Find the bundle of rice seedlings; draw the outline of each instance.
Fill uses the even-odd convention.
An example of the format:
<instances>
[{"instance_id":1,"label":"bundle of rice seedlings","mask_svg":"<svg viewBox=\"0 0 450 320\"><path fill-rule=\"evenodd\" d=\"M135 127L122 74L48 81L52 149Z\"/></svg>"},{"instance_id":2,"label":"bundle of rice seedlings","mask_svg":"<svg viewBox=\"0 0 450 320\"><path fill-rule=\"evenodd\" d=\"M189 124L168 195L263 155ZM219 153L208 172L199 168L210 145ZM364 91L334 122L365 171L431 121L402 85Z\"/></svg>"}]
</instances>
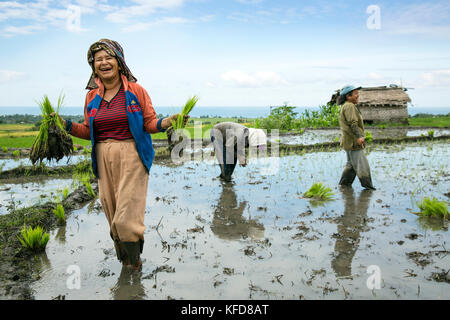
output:
<instances>
[{"instance_id":1,"label":"bundle of rice seedlings","mask_svg":"<svg viewBox=\"0 0 450 320\"><path fill-rule=\"evenodd\" d=\"M366 131L365 134L365 142L370 143L373 141L373 137L371 132L370 131Z\"/></svg>"},{"instance_id":2,"label":"bundle of rice seedlings","mask_svg":"<svg viewBox=\"0 0 450 320\"><path fill-rule=\"evenodd\" d=\"M46 231L44 234L42 227L39 226L34 229L31 226L26 230L25 225L21 231L22 238L18 238L22 245L26 248L30 249L34 251L43 251L45 248L49 240L49 235Z\"/></svg>"},{"instance_id":3,"label":"bundle of rice seedlings","mask_svg":"<svg viewBox=\"0 0 450 320\"><path fill-rule=\"evenodd\" d=\"M55 210L53 210L53 212L58 219L58 222L61 224L65 224L65 222L66 220L64 207L61 204L57 204L57 206Z\"/></svg>"},{"instance_id":4,"label":"bundle of rice seedlings","mask_svg":"<svg viewBox=\"0 0 450 320\"><path fill-rule=\"evenodd\" d=\"M327 187L321 183L315 183L303 195L307 198L313 198L319 200L331 200L334 193L331 192L331 188Z\"/></svg>"},{"instance_id":5,"label":"bundle of rice seedlings","mask_svg":"<svg viewBox=\"0 0 450 320\"><path fill-rule=\"evenodd\" d=\"M169 145L169 149L171 152L176 142L172 140L172 134L178 129L182 129L185 127L184 120L185 116L189 114L192 110L196 104L199 98L196 96L194 96L188 100L180 113L175 121L173 120L171 125L166 132L168 140ZM182 141L182 137L181 135L178 142Z\"/></svg>"},{"instance_id":6,"label":"bundle of rice seedlings","mask_svg":"<svg viewBox=\"0 0 450 320\"><path fill-rule=\"evenodd\" d=\"M447 203L444 201L439 201L435 198L431 199L429 197L425 197L422 201L417 203L418 206L420 210L421 210L419 214L422 216L426 216L441 217L445 218L450 215L449 214Z\"/></svg>"},{"instance_id":7,"label":"bundle of rice seedlings","mask_svg":"<svg viewBox=\"0 0 450 320\"><path fill-rule=\"evenodd\" d=\"M35 139L31 148L30 155L30 159L33 165L39 160L42 164L43 159L51 160L55 158L57 162L65 156L69 156L73 151L73 143L71 137L65 130L58 115L61 106L63 102L63 96L59 96L56 112L55 114L51 116L55 111L51 104L47 95L45 95L42 101L38 102L43 118L42 123L40 127L38 136Z\"/></svg>"},{"instance_id":8,"label":"bundle of rice seedlings","mask_svg":"<svg viewBox=\"0 0 450 320\"><path fill-rule=\"evenodd\" d=\"M194 96L188 100L182 110L182 111L178 116L176 121L172 121L172 129L174 130L181 129L185 127L184 122L184 117L189 114L194 107L196 103L197 103L199 98L196 96Z\"/></svg>"}]
</instances>

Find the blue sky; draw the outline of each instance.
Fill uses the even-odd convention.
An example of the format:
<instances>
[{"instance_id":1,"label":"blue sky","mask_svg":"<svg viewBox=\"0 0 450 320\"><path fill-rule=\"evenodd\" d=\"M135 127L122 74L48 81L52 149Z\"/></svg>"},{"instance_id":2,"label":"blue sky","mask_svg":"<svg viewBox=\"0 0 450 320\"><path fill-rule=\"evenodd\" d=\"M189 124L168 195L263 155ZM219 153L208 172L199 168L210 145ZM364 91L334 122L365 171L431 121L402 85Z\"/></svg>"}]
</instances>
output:
<instances>
[{"instance_id":1,"label":"blue sky","mask_svg":"<svg viewBox=\"0 0 450 320\"><path fill-rule=\"evenodd\" d=\"M55 102L60 92L64 92L66 106L79 106L84 103L85 87L91 71L85 57L90 44L101 38L111 38L121 43L128 66L151 96L154 106L181 106L193 93L200 97L198 106L260 106L279 105L285 102L298 106L317 106L327 102L334 90L348 84L367 86L401 84L412 89L408 91L415 107L450 107L450 1L288 1L252 0L140 0L128 1L86 0L54 1L0 1L0 106L31 106L46 93ZM379 20L373 19L374 11L366 11L370 6L379 8Z\"/></svg>"}]
</instances>

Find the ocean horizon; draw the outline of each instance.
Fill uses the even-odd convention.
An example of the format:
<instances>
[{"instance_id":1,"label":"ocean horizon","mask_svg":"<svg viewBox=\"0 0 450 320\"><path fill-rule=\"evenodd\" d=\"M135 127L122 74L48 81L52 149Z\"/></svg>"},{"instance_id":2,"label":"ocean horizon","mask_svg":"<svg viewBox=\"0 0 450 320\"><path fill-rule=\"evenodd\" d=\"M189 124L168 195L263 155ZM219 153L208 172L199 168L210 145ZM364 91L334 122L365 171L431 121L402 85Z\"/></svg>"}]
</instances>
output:
<instances>
[{"instance_id":1,"label":"ocean horizon","mask_svg":"<svg viewBox=\"0 0 450 320\"><path fill-rule=\"evenodd\" d=\"M200 107L200 106L193 109L190 114L193 117L221 117L230 118L234 117L253 118L265 117L269 115L271 107L207 107ZM39 107L9 107L0 107L0 115L10 115L19 114L23 115L27 114L34 115L40 115L41 113ZM442 114L446 115L450 113L450 107L408 107L408 114L412 116L416 114L423 113L431 114L435 115ZM60 114L63 115L83 115L83 107L62 107ZM180 112L180 107L154 107L157 114L168 115L174 114ZM307 109L312 110L318 110L320 107L296 107L295 112L301 113Z\"/></svg>"}]
</instances>

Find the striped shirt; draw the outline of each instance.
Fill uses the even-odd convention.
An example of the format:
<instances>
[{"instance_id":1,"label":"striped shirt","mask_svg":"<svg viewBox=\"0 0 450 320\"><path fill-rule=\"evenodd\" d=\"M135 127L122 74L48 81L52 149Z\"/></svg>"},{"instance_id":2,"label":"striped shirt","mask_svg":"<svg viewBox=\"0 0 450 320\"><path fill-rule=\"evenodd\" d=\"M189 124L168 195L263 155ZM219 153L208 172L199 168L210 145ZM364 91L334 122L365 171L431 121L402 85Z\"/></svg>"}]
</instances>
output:
<instances>
[{"instance_id":1,"label":"striped shirt","mask_svg":"<svg viewBox=\"0 0 450 320\"><path fill-rule=\"evenodd\" d=\"M102 100L96 114L94 121L94 126L96 141L100 141L110 139L124 140L133 138L133 137L129 128L126 107L126 100L124 88L122 85L121 87L115 96L110 101Z\"/></svg>"}]
</instances>

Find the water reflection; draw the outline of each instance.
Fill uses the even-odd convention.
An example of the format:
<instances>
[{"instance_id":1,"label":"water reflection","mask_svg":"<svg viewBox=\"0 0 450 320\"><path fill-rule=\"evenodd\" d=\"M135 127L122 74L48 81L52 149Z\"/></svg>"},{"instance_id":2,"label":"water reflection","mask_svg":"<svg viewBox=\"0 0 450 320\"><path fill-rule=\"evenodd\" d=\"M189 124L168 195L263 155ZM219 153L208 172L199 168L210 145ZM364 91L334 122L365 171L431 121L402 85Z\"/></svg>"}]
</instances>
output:
<instances>
[{"instance_id":1,"label":"water reflection","mask_svg":"<svg viewBox=\"0 0 450 320\"><path fill-rule=\"evenodd\" d=\"M341 190L345 204L344 215L339 220L337 228L337 234L334 252L334 257L331 263L333 269L338 277L349 276L351 275L351 264L359 245L361 231L364 229L367 223L367 211L373 191L371 190L362 190L357 201L355 201L354 190L350 187L342 187Z\"/></svg>"},{"instance_id":2,"label":"water reflection","mask_svg":"<svg viewBox=\"0 0 450 320\"><path fill-rule=\"evenodd\" d=\"M146 298L145 289L141 281L142 273L139 271L132 272L129 267L122 267L121 273L115 285L111 290L113 299L116 300L142 300Z\"/></svg>"},{"instance_id":3,"label":"water reflection","mask_svg":"<svg viewBox=\"0 0 450 320\"><path fill-rule=\"evenodd\" d=\"M256 220L250 218L246 220L243 216L243 212L247 205L247 201L243 201L238 204L237 197L235 192L231 183L222 183L222 192L214 213L211 229L215 235L222 239L233 240L237 240L249 237L255 240L260 239L264 237L264 226Z\"/></svg>"}]
</instances>

